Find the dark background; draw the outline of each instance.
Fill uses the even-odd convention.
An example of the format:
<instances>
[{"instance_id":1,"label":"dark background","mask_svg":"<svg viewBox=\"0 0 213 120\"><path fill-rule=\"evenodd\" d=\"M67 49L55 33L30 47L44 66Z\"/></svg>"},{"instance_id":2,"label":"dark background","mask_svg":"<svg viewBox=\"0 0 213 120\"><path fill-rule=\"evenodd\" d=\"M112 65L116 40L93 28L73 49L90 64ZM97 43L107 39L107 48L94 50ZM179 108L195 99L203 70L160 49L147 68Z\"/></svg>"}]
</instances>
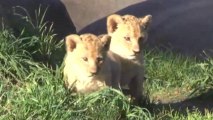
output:
<instances>
[{"instance_id":1,"label":"dark background","mask_svg":"<svg viewBox=\"0 0 213 120\"><path fill-rule=\"evenodd\" d=\"M189 56L196 56L200 57L204 49L211 56L213 56L213 1L211 0L130 0L121 0L123 1L113 0L104 1L96 0L28 0L0 0L0 14L4 19L7 25L11 26L16 33L20 32L20 26L25 23L19 21L17 17L13 15L12 6L16 6L19 5L25 7L30 13L33 16L35 9L41 4L44 6L49 6L48 11L46 15L46 20L50 21L54 23L54 29L57 34L59 40L63 38L67 35L73 33L86 33L90 32L95 34L99 34L106 33L106 17L111 14L116 13L123 15L126 14L132 14L139 17L149 14L153 15L153 22L149 34L148 46L153 47L157 46L163 49L168 48L178 53Z\"/></svg>"}]
</instances>

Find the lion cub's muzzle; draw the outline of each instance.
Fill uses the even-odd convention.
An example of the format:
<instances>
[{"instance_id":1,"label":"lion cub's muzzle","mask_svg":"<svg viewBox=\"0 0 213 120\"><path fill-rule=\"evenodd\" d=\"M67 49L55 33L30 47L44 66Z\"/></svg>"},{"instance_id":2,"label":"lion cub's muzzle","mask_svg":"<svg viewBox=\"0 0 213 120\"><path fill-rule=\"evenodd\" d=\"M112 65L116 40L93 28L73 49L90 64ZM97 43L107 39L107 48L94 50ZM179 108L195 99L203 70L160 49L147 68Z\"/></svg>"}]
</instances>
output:
<instances>
[{"instance_id":1,"label":"lion cub's muzzle","mask_svg":"<svg viewBox=\"0 0 213 120\"><path fill-rule=\"evenodd\" d=\"M140 53L140 48L138 44L133 44L132 46L132 50L134 53L136 55Z\"/></svg>"},{"instance_id":2,"label":"lion cub's muzzle","mask_svg":"<svg viewBox=\"0 0 213 120\"><path fill-rule=\"evenodd\" d=\"M89 62L89 68L88 69L90 73L90 76L94 76L98 74L100 68L103 62L103 58L99 57L94 60Z\"/></svg>"},{"instance_id":3,"label":"lion cub's muzzle","mask_svg":"<svg viewBox=\"0 0 213 120\"><path fill-rule=\"evenodd\" d=\"M91 77L97 75L99 71L99 69L98 65L91 65L89 68L90 75L88 76Z\"/></svg>"},{"instance_id":4,"label":"lion cub's muzzle","mask_svg":"<svg viewBox=\"0 0 213 120\"><path fill-rule=\"evenodd\" d=\"M140 54L140 50L136 51L133 50L134 56L136 56Z\"/></svg>"},{"instance_id":5,"label":"lion cub's muzzle","mask_svg":"<svg viewBox=\"0 0 213 120\"><path fill-rule=\"evenodd\" d=\"M140 47L137 45L133 45L131 48L131 52L132 50L131 55L127 58L130 59L136 59L140 53Z\"/></svg>"},{"instance_id":6,"label":"lion cub's muzzle","mask_svg":"<svg viewBox=\"0 0 213 120\"><path fill-rule=\"evenodd\" d=\"M134 51L133 50L132 55L128 56L128 59L132 60L137 59L137 58L140 54L140 51Z\"/></svg>"}]
</instances>

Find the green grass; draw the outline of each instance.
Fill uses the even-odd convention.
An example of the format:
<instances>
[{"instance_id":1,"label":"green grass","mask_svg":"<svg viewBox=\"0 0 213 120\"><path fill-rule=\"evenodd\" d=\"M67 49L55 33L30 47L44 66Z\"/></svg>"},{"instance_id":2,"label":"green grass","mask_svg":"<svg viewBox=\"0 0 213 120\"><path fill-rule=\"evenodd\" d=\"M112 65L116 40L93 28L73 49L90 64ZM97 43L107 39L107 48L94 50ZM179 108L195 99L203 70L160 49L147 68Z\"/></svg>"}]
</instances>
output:
<instances>
[{"instance_id":1,"label":"green grass","mask_svg":"<svg viewBox=\"0 0 213 120\"><path fill-rule=\"evenodd\" d=\"M54 69L49 68L44 64L36 62L28 51L26 46L27 42L23 44L22 40L26 38L16 37L8 30L5 29L0 31L0 60L1 64L0 71L0 119L112 119L151 119L194 120L212 119L213 115L212 110L207 109L203 112L198 109L179 111L172 107L160 106L160 104L165 104L183 101L203 94L208 90L213 88L212 78L213 80L213 60L209 59L204 61L200 61L193 58L187 58L180 55L176 55L169 51L163 52L156 49L145 51L146 65L146 90L152 104L150 106L154 108L154 111L149 111L145 108L132 105L122 93L116 90L108 89L87 95L83 96L67 91L64 87L60 64ZM205 98L212 97L212 94L208 94Z\"/></svg>"},{"instance_id":2,"label":"green grass","mask_svg":"<svg viewBox=\"0 0 213 120\"><path fill-rule=\"evenodd\" d=\"M176 55L169 51L163 52L157 49L153 50L155 51L148 52L144 55L146 55L146 69L148 85L148 89L151 96L150 96L152 100L157 102L158 98L161 102L171 102L169 101L176 102L197 95L213 87L213 61L212 59L208 59L204 61L197 60L194 58L190 58L179 55Z\"/></svg>"},{"instance_id":3,"label":"green grass","mask_svg":"<svg viewBox=\"0 0 213 120\"><path fill-rule=\"evenodd\" d=\"M51 27L45 29L46 23L40 22L32 25L38 26L33 29L38 30L36 34L30 33L25 29L22 32L20 36L16 36L9 30L3 28L0 32L0 115L0 119L4 120L21 119L56 119L68 120L77 119L75 120L84 119L113 120L117 119L140 120L148 119L146 120L213 120L212 106L211 101L213 97L213 59L199 60L172 53L171 51L162 51L156 48L152 50L148 50L144 51L145 55L146 77L145 90L150 101L148 108L152 108L148 110L146 108L133 105L121 92L113 89L105 89L85 96L72 93L65 89L63 80L61 63L62 63L63 58L55 58L54 56L61 52L64 49L60 43L55 42L55 38ZM36 59L40 56L48 56L46 61ZM46 63L48 60L53 61L55 68ZM37 15L42 21L41 11L37 11ZM187 103L191 103L187 109ZM181 109L180 106L186 106Z\"/></svg>"}]
</instances>

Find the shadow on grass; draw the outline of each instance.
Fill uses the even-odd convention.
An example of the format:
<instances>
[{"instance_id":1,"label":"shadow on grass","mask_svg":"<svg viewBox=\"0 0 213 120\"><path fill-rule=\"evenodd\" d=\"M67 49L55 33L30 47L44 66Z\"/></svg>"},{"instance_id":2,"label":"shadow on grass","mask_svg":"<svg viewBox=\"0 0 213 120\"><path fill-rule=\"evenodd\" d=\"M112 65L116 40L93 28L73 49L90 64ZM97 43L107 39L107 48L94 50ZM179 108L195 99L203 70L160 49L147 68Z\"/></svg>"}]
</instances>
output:
<instances>
[{"instance_id":1,"label":"shadow on grass","mask_svg":"<svg viewBox=\"0 0 213 120\"><path fill-rule=\"evenodd\" d=\"M198 96L187 99L184 100L179 102L173 103L166 103L152 104L152 109L150 111L154 112L152 113L157 113L157 114L163 110L173 110L180 113L184 115L187 115L187 112L192 112L196 110L200 111L200 113L204 116L206 111L213 112L213 89L212 89L210 90L209 90L205 93L202 94Z\"/></svg>"}]
</instances>

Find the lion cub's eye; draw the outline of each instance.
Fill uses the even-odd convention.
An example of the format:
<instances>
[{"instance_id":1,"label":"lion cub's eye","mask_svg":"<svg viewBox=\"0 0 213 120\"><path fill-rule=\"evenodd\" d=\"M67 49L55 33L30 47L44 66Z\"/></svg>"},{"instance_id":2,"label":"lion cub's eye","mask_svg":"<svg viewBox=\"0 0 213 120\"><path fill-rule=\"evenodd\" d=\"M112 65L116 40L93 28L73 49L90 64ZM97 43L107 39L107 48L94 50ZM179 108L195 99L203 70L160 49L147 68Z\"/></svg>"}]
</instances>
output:
<instances>
[{"instance_id":1,"label":"lion cub's eye","mask_svg":"<svg viewBox=\"0 0 213 120\"><path fill-rule=\"evenodd\" d=\"M129 42L130 41L130 37L124 37L125 40Z\"/></svg>"},{"instance_id":2,"label":"lion cub's eye","mask_svg":"<svg viewBox=\"0 0 213 120\"><path fill-rule=\"evenodd\" d=\"M88 61L88 58L86 57L81 58L85 61Z\"/></svg>"},{"instance_id":3,"label":"lion cub's eye","mask_svg":"<svg viewBox=\"0 0 213 120\"><path fill-rule=\"evenodd\" d=\"M98 62L102 62L103 61L103 57L98 57L97 60Z\"/></svg>"}]
</instances>

